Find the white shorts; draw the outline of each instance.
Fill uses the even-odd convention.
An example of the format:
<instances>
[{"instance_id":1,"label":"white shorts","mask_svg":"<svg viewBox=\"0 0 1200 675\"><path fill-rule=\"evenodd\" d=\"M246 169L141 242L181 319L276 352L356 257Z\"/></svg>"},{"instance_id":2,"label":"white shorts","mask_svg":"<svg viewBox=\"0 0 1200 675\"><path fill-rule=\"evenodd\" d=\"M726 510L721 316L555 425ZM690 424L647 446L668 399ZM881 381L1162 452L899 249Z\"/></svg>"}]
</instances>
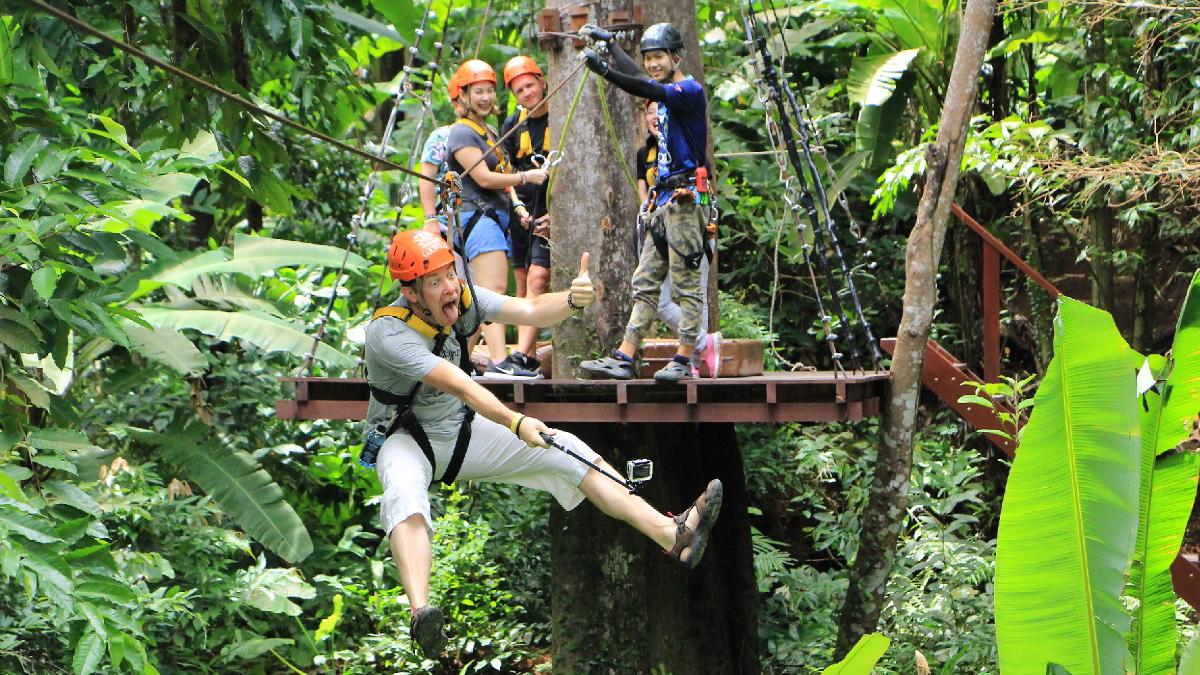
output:
<instances>
[{"instance_id":1,"label":"white shorts","mask_svg":"<svg viewBox=\"0 0 1200 675\"><path fill-rule=\"evenodd\" d=\"M550 492L564 509L571 510L585 498L579 486L590 468L582 462L555 448L541 448L529 446L506 428L477 414L472 422L472 436L456 480L473 480L510 483ZM430 465L416 441L403 431L391 435L382 446L377 461L377 471L382 486L381 519L383 529L389 535L395 526L414 514L421 514L432 532L432 524L428 489L432 480ZM555 436L557 442L594 463L599 461L599 455L572 434L560 431ZM439 476L443 474L453 454L454 438L442 441L430 438Z\"/></svg>"}]
</instances>

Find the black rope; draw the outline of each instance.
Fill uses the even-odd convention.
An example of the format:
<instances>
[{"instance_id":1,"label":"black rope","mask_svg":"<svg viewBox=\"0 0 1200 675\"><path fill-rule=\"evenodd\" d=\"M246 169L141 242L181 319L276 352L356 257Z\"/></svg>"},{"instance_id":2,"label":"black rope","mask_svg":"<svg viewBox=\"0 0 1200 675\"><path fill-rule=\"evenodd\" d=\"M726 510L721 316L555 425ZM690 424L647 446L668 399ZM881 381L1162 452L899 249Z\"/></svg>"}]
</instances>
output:
<instances>
[{"instance_id":1,"label":"black rope","mask_svg":"<svg viewBox=\"0 0 1200 675\"><path fill-rule=\"evenodd\" d=\"M874 367L878 370L881 365L881 356L878 345L863 311L860 298L851 272L842 251L836 223L831 212L828 199L819 170L814 159L811 144L811 134L816 132L816 126L809 113L807 103L802 107L798 104L794 94L792 85L795 77L790 80L784 79L782 89L786 95L794 116L797 121L801 145L806 163L813 180L813 185L834 253L838 261L855 311L856 317L863 331L867 346L870 350ZM783 45L785 59L791 56L775 4L773 0L766 0L773 16Z\"/></svg>"},{"instance_id":2,"label":"black rope","mask_svg":"<svg viewBox=\"0 0 1200 675\"><path fill-rule=\"evenodd\" d=\"M143 51L109 35L74 16L38 0L24 0L25 2L46 13L50 14L103 41L158 68L162 69L194 85L219 95L253 113L260 114L309 136L370 161L379 166L409 174L446 186L440 181L424 176L404 166L383 158L384 148L380 148L379 156L348 144L261 107L242 97L150 55Z\"/></svg>"},{"instance_id":3,"label":"black rope","mask_svg":"<svg viewBox=\"0 0 1200 675\"><path fill-rule=\"evenodd\" d=\"M816 257L823 277L830 291L830 303L839 320L839 330L850 333L853 329L841 303L833 270L825 257L825 251L829 248L820 226L820 219L805 180L791 119L780 91L779 74L775 67L773 57L767 49L765 36L762 31L754 31L753 11L743 18L748 36L761 56L763 64L763 74L772 93L770 97L777 107L780 116L779 125L788 159L792 165L796 180L800 183L799 203L791 206L794 213L803 208L812 226L812 233L817 245ZM851 361L856 369L861 369L861 354L856 341L852 337L849 341ZM826 340L837 342L839 337L836 333L827 333ZM803 229L803 225L798 225L798 229Z\"/></svg>"}]
</instances>

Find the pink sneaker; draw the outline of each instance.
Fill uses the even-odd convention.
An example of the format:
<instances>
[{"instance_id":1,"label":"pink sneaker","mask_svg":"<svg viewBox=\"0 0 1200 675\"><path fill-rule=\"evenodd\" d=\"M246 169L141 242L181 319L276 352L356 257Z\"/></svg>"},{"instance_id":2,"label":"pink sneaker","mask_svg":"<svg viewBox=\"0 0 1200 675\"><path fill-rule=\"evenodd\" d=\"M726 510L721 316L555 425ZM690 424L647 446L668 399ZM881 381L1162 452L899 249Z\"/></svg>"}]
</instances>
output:
<instances>
[{"instance_id":1,"label":"pink sneaker","mask_svg":"<svg viewBox=\"0 0 1200 675\"><path fill-rule=\"evenodd\" d=\"M721 347L722 337L719 331L707 335L706 346L703 352L704 361L712 378L716 379L719 375L721 363Z\"/></svg>"}]
</instances>

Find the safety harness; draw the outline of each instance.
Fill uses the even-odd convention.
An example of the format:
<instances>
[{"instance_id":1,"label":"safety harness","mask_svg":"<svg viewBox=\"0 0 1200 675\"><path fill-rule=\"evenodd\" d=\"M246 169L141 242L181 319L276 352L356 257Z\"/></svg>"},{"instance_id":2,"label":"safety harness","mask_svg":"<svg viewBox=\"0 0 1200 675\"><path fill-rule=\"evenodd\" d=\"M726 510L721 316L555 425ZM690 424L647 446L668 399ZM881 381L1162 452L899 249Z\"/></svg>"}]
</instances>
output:
<instances>
[{"instance_id":1,"label":"safety harness","mask_svg":"<svg viewBox=\"0 0 1200 675\"><path fill-rule=\"evenodd\" d=\"M384 434L386 439L402 428L415 440L431 466L431 476L437 476L437 463L429 438L413 413L412 406L423 383L418 381L408 393L403 395L376 387L368 380L368 385L372 396L381 403L396 407L396 413ZM460 349L459 367L471 375L470 357L467 349L468 335L459 332L456 328L434 326L419 316L410 307L386 306L375 310L371 321L384 317L396 318L424 337L435 340L431 352L443 359L442 350L447 340L452 337L458 342ZM439 482L447 485L453 482L461 468L471 437L471 426L476 412L467 406L449 464ZM473 300L468 286L463 286L460 301L460 312L464 314L472 305Z\"/></svg>"},{"instance_id":2,"label":"safety harness","mask_svg":"<svg viewBox=\"0 0 1200 675\"><path fill-rule=\"evenodd\" d=\"M465 125L484 139L488 147L488 151L496 156L497 160L496 171L500 173L510 173L510 167L505 153L498 148L493 138L491 131L466 117L458 118L456 123ZM477 209L463 225L462 240L457 248L459 253L465 258L466 243L472 231L480 219L485 216L499 224L500 220L498 212L494 209ZM528 135L527 130L523 135L523 140Z\"/></svg>"},{"instance_id":3,"label":"safety harness","mask_svg":"<svg viewBox=\"0 0 1200 675\"><path fill-rule=\"evenodd\" d=\"M523 107L518 107L519 114L517 124L524 127L519 137L519 145L515 159L522 159L535 153L529 128L526 123L529 117L529 111ZM550 152L552 148L550 140L550 133L543 133L543 140L542 147L538 154L544 154Z\"/></svg>"}]
</instances>

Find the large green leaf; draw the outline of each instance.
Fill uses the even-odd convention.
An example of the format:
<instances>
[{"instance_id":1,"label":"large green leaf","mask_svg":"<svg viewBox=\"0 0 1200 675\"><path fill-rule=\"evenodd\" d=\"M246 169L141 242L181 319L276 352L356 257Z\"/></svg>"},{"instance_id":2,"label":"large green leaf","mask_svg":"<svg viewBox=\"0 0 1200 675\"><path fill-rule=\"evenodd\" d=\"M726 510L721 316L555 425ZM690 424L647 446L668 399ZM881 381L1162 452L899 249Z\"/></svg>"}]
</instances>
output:
<instances>
[{"instance_id":1,"label":"large green leaf","mask_svg":"<svg viewBox=\"0 0 1200 675\"><path fill-rule=\"evenodd\" d=\"M823 675L868 675L873 672L875 665L886 651L890 644L890 639L878 632L862 636L845 658L822 671Z\"/></svg>"},{"instance_id":2,"label":"large green leaf","mask_svg":"<svg viewBox=\"0 0 1200 675\"><path fill-rule=\"evenodd\" d=\"M1121 672L1129 654L1123 635L1130 623L1120 601L1136 535L1139 480L1139 425L1132 354L1108 314L1068 298L1060 298L1055 324L1054 357L1039 388L1032 418L1026 427L1006 486L997 545L995 612L1001 670L1005 673L1044 673L1047 662L1059 663L1075 674Z\"/></svg>"},{"instance_id":3,"label":"large green leaf","mask_svg":"<svg viewBox=\"0 0 1200 675\"><path fill-rule=\"evenodd\" d=\"M180 432L161 435L155 440L161 447L167 460L181 469L222 507L244 530L267 548L293 564L302 560L312 552L312 543L304 523L284 498L283 491L267 472L248 454L242 451L221 448L204 435L201 429L190 427Z\"/></svg>"},{"instance_id":4,"label":"large green leaf","mask_svg":"<svg viewBox=\"0 0 1200 675\"><path fill-rule=\"evenodd\" d=\"M5 183L14 186L18 186L39 154L49 143L40 133L28 133L22 139L11 151L4 163L3 170L3 178Z\"/></svg>"},{"instance_id":5,"label":"large green leaf","mask_svg":"<svg viewBox=\"0 0 1200 675\"><path fill-rule=\"evenodd\" d=\"M167 366L184 375L196 374L207 368L207 362L203 355L190 340L176 330L165 328L147 329L131 321L127 321L121 326L129 337L131 349L149 359Z\"/></svg>"},{"instance_id":6,"label":"large green leaf","mask_svg":"<svg viewBox=\"0 0 1200 675\"><path fill-rule=\"evenodd\" d=\"M75 675L88 675L96 670L103 658L106 647L104 639L93 630L89 629L82 635L77 644L72 661L72 665Z\"/></svg>"},{"instance_id":7,"label":"large green leaf","mask_svg":"<svg viewBox=\"0 0 1200 675\"><path fill-rule=\"evenodd\" d=\"M913 61L920 53L922 49L916 48L885 54L861 57L855 60L851 67L847 80L847 88L851 102L864 106L880 106L890 98L896 89L897 84L908 70Z\"/></svg>"},{"instance_id":8,"label":"large green leaf","mask_svg":"<svg viewBox=\"0 0 1200 675\"><path fill-rule=\"evenodd\" d=\"M1200 291L1199 272L1193 279L1179 318L1161 396L1154 389L1145 393L1142 400L1142 454L1140 518L1134 561L1130 577L1129 593L1134 599L1133 628L1130 637L1135 673L1166 673L1175 670L1175 595L1170 568L1179 550L1196 495L1200 456L1192 452L1170 454L1190 433L1200 407Z\"/></svg>"},{"instance_id":9,"label":"large green leaf","mask_svg":"<svg viewBox=\"0 0 1200 675\"><path fill-rule=\"evenodd\" d=\"M240 233L235 236L233 258L223 266L219 266L213 271L232 272L256 276L277 268L304 265L339 267L345 262L345 269L362 269L370 266L369 261L352 252L347 253L344 249L326 245L245 235Z\"/></svg>"},{"instance_id":10,"label":"large green leaf","mask_svg":"<svg viewBox=\"0 0 1200 675\"><path fill-rule=\"evenodd\" d=\"M900 79L893 94L881 105L862 106L856 125L856 151L864 154L866 167L874 172L879 171L885 163L890 162L894 154L892 143L900 127L915 78L910 74Z\"/></svg>"},{"instance_id":11,"label":"large green leaf","mask_svg":"<svg viewBox=\"0 0 1200 675\"><path fill-rule=\"evenodd\" d=\"M210 310L180 310L149 306L138 310L146 321L159 328L190 329L224 340L235 338L244 340L266 351L284 351L303 357L307 356L313 346L313 338L288 322L256 312L225 312ZM324 363L351 368L357 362L349 356L323 343L319 343L315 357Z\"/></svg>"},{"instance_id":12,"label":"large green leaf","mask_svg":"<svg viewBox=\"0 0 1200 675\"><path fill-rule=\"evenodd\" d=\"M237 273L256 277L274 269L304 265L339 267L345 262L345 269L363 269L370 265L369 261L356 254L332 246L238 234L235 238L233 256L229 257L223 250L206 251L192 257L165 265L150 278L150 282L167 283L187 288L201 275L224 273Z\"/></svg>"}]
</instances>

